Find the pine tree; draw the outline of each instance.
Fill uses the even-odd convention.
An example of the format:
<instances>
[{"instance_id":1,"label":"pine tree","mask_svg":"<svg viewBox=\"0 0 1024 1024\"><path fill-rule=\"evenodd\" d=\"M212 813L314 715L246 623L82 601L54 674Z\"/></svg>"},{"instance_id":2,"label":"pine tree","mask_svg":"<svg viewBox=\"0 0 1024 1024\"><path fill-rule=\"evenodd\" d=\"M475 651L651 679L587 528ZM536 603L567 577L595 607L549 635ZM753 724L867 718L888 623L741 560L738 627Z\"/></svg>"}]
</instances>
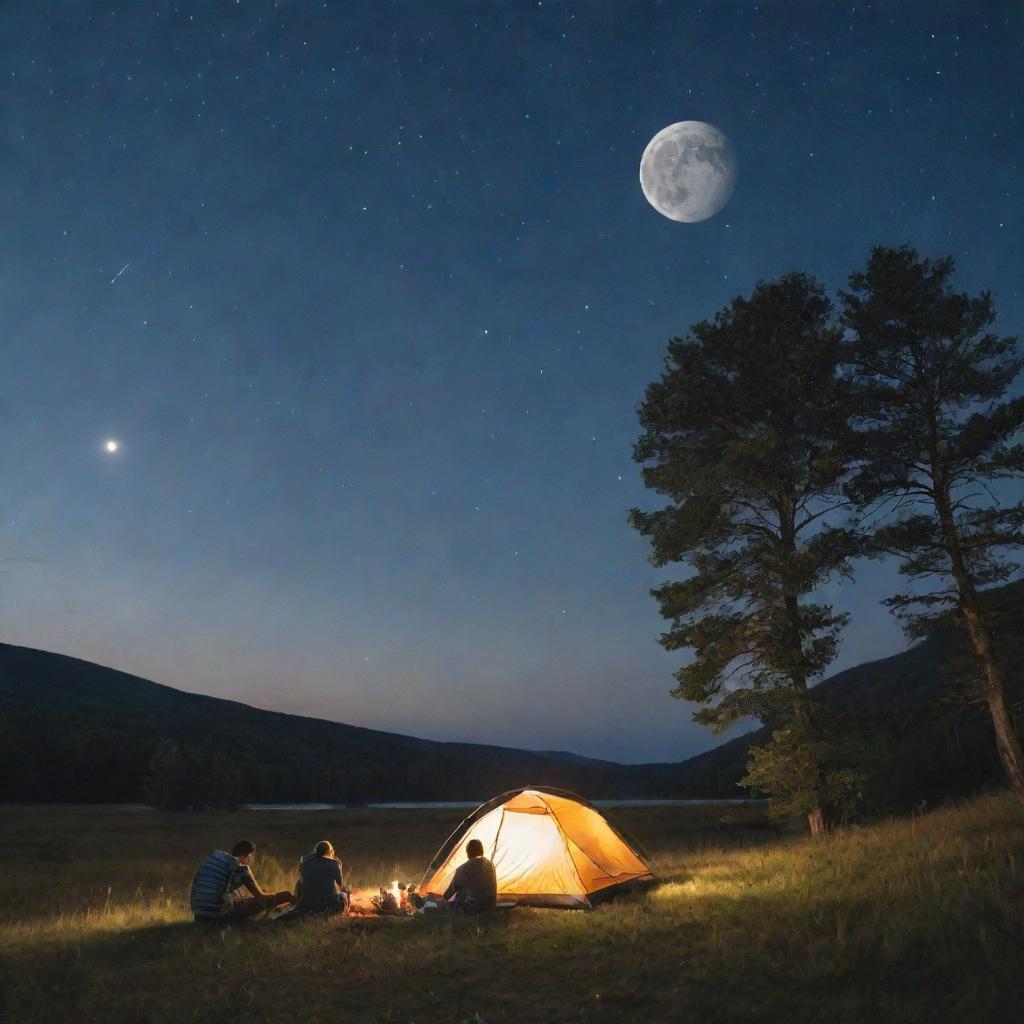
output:
<instances>
[{"instance_id":1,"label":"pine tree","mask_svg":"<svg viewBox=\"0 0 1024 1024\"><path fill-rule=\"evenodd\" d=\"M1000 759L1013 788L1024 798L1024 757L1007 696L1006 652L1002 648L990 613L979 599L978 589L1006 580L1017 570L1004 553L1024 545L1024 503L1002 503L989 485L1024 473L1024 447L1018 433L1024 422L1024 397L1006 397L1023 364L1015 339L989 331L997 316L990 293L971 297L952 288L953 259L931 261L905 246L873 249L865 270L850 276L850 292L843 295L843 321L851 335L847 354L860 392L859 425L864 461L847 490L864 512L885 513L873 535L873 550L899 557L901 573L914 585L886 602L913 635L921 635L952 611L963 624L984 674L984 693L990 710Z\"/></svg>"},{"instance_id":2,"label":"pine tree","mask_svg":"<svg viewBox=\"0 0 1024 1024\"><path fill-rule=\"evenodd\" d=\"M758 284L750 298L736 298L712 320L694 324L687 338L670 341L663 377L649 386L639 412L644 431L634 450L648 488L668 497L670 504L656 512L632 511L631 522L650 540L654 565L684 562L691 574L651 591L671 625L660 641L667 650L693 649L693 661L677 670L675 696L704 705L693 717L719 731L750 715L780 731L787 752L776 763L807 765L802 807L815 834L825 828L829 808L827 742L816 719L808 688L834 658L845 616L808 598L833 575L844 573L854 538L831 521L845 502L842 487L848 464L846 394L837 370L843 344L829 300L814 279L796 272L773 282ZM758 785L770 787L770 771L760 772Z\"/></svg>"}]
</instances>

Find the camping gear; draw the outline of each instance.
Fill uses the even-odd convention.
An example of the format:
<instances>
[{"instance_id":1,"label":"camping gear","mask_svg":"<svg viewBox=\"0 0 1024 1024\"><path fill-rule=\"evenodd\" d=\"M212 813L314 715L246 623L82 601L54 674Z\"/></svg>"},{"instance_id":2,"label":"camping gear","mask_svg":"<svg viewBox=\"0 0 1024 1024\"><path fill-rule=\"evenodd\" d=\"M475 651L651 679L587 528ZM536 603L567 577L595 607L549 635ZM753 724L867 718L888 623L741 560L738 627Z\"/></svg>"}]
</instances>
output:
<instances>
[{"instance_id":1,"label":"camping gear","mask_svg":"<svg viewBox=\"0 0 1024 1024\"><path fill-rule=\"evenodd\" d=\"M536 786L509 791L479 806L449 837L428 868L419 891L429 898L438 898L445 892L458 866L465 860L465 844L472 839L479 839L496 870L499 900L514 900L520 905L590 909L595 897L610 895L628 884L653 882L657 878L643 856L590 803L571 793L547 787Z\"/></svg>"}]
</instances>

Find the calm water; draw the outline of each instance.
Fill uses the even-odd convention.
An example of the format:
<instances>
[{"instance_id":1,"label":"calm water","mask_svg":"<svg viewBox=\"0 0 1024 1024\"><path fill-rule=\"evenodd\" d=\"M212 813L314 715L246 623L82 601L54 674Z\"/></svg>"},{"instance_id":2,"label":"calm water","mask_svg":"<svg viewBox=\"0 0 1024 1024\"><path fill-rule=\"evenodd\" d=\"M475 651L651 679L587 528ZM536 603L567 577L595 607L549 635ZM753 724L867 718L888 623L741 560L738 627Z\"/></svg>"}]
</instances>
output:
<instances>
[{"instance_id":1,"label":"calm water","mask_svg":"<svg viewBox=\"0 0 1024 1024\"><path fill-rule=\"evenodd\" d=\"M739 799L662 799L644 800L615 799L590 801L596 806L609 808L622 807L686 806L718 805L753 806L767 804L767 800ZM404 802L374 803L350 808L355 810L360 808L404 810L427 809L475 809L484 801L452 802ZM243 804L240 809L256 811L319 811L349 809L346 804L302 803L283 804Z\"/></svg>"}]
</instances>

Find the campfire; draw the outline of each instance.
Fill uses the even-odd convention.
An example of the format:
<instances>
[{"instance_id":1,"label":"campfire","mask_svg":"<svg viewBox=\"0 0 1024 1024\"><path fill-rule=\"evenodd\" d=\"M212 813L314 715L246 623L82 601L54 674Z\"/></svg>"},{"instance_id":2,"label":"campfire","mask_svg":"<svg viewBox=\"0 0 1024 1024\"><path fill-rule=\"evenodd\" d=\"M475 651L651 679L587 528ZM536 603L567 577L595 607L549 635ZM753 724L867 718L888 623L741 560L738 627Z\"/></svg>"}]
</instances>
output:
<instances>
[{"instance_id":1,"label":"campfire","mask_svg":"<svg viewBox=\"0 0 1024 1024\"><path fill-rule=\"evenodd\" d=\"M376 891L370 889L352 890L350 913L360 916L391 916L400 917L413 915L423 906L424 901L417 891L416 884L402 882L396 879L388 886L382 886Z\"/></svg>"}]
</instances>

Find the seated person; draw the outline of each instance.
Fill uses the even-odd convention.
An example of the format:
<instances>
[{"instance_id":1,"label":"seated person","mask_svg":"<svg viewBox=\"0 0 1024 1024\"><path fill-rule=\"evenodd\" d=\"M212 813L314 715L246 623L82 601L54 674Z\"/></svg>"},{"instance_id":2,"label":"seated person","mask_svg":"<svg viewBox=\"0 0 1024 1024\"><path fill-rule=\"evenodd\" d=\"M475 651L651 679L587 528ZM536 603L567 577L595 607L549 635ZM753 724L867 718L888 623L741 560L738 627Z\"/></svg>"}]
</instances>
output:
<instances>
[{"instance_id":1,"label":"seated person","mask_svg":"<svg viewBox=\"0 0 1024 1024\"><path fill-rule=\"evenodd\" d=\"M250 866L255 854L255 846L250 840L241 840L234 845L230 854L224 851L214 851L199 867L192 884L190 902L195 921L217 921L253 917L295 901L291 892L265 893L256 881Z\"/></svg>"},{"instance_id":2,"label":"seated person","mask_svg":"<svg viewBox=\"0 0 1024 1024\"><path fill-rule=\"evenodd\" d=\"M299 878L296 887L297 902L295 912L307 914L326 915L345 912L348 905L348 891L344 884L341 861L337 857L331 842L324 840L316 845L313 853L304 857L300 863Z\"/></svg>"},{"instance_id":3,"label":"seated person","mask_svg":"<svg viewBox=\"0 0 1024 1024\"><path fill-rule=\"evenodd\" d=\"M471 839L466 846L467 860L458 867L448 888L443 897L455 911L466 913L479 913L492 910L496 907L497 890L496 873L493 863L483 856L483 846L479 839Z\"/></svg>"}]
</instances>

